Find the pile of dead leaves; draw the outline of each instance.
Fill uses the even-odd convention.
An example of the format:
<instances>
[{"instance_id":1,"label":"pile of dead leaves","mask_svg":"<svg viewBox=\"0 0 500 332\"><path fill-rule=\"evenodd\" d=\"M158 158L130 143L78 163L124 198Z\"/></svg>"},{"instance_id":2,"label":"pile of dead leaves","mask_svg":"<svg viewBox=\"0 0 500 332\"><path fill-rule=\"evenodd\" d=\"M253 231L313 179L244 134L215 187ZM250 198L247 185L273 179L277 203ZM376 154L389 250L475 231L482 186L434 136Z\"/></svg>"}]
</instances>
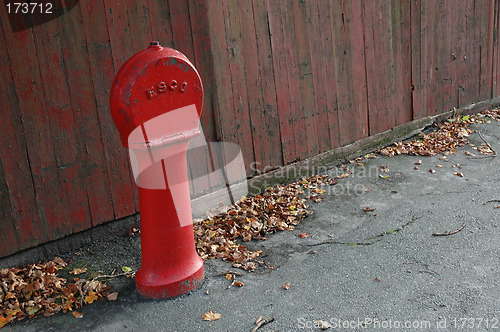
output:
<instances>
[{"instance_id":1,"label":"pile of dead leaves","mask_svg":"<svg viewBox=\"0 0 500 332\"><path fill-rule=\"evenodd\" d=\"M248 250L246 246L238 243L238 239L247 242L253 239L266 240L266 234L278 231L293 230L296 225L311 212L307 209L306 200L300 196L304 191L300 182L296 182L286 185L278 185L268 188L261 194L251 197L245 197L235 204L228 211L208 219L202 222L194 224L194 229L198 253L204 260L218 258L233 263L233 267L238 267L248 270L254 270L257 266L252 260L259 256L261 251L253 252Z\"/></svg>"},{"instance_id":2,"label":"pile of dead leaves","mask_svg":"<svg viewBox=\"0 0 500 332\"><path fill-rule=\"evenodd\" d=\"M109 288L99 281L75 278L73 283L67 284L67 280L58 276L58 271L66 267L68 263L57 257L44 264L40 263L23 267L4 269L0 270L0 328L10 322L18 321L27 317L31 318L39 315L50 316L58 312L65 312L80 308L85 303L90 303L101 298L110 296L107 291ZM80 318L84 315L73 311L75 317Z\"/></svg>"},{"instance_id":3,"label":"pile of dead leaves","mask_svg":"<svg viewBox=\"0 0 500 332\"><path fill-rule=\"evenodd\" d=\"M467 143L466 139L472 131L468 128L471 122L469 117L461 117L459 116L443 123L437 124L438 130L428 134L421 133L418 138L413 141L405 142L400 141L391 146L377 151L381 154L391 157L403 154L425 156L431 156L448 151L453 153L455 149Z\"/></svg>"},{"instance_id":4,"label":"pile of dead leaves","mask_svg":"<svg viewBox=\"0 0 500 332\"><path fill-rule=\"evenodd\" d=\"M418 138L413 141L405 142L400 141L389 147L379 150L378 153L391 157L403 154L425 156L432 156L441 153L454 153L455 149L467 143L467 138L472 131L469 127L471 124L484 122L485 117L496 119L500 119L500 109L488 110L482 112L477 115L469 116L462 116L458 115L453 117L442 123L436 124L437 131L427 134L421 133Z\"/></svg>"}]
</instances>

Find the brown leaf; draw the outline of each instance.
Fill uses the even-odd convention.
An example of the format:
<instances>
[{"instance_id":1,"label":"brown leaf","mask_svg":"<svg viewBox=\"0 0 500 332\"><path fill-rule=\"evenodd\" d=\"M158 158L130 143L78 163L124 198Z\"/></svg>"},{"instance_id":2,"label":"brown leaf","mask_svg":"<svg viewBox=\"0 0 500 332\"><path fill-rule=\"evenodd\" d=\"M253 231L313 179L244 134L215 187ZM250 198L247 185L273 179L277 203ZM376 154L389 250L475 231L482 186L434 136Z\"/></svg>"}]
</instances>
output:
<instances>
[{"instance_id":1,"label":"brown leaf","mask_svg":"<svg viewBox=\"0 0 500 332\"><path fill-rule=\"evenodd\" d=\"M283 284L282 288L286 290L289 290L291 288L291 284L288 282L284 284Z\"/></svg>"},{"instance_id":2,"label":"brown leaf","mask_svg":"<svg viewBox=\"0 0 500 332\"><path fill-rule=\"evenodd\" d=\"M459 172L455 172L452 174L459 176L460 177L464 177L463 173Z\"/></svg>"},{"instance_id":3,"label":"brown leaf","mask_svg":"<svg viewBox=\"0 0 500 332\"><path fill-rule=\"evenodd\" d=\"M381 279L377 277L374 279L378 282L382 281L381 280Z\"/></svg>"},{"instance_id":4,"label":"brown leaf","mask_svg":"<svg viewBox=\"0 0 500 332\"><path fill-rule=\"evenodd\" d=\"M234 284L234 286L240 287L244 286L244 283L240 281L235 281Z\"/></svg>"},{"instance_id":5,"label":"brown leaf","mask_svg":"<svg viewBox=\"0 0 500 332\"><path fill-rule=\"evenodd\" d=\"M74 269L70 272L68 273L76 275L80 274L85 273L87 272L87 268L76 268Z\"/></svg>"},{"instance_id":6,"label":"brown leaf","mask_svg":"<svg viewBox=\"0 0 500 332\"><path fill-rule=\"evenodd\" d=\"M221 314L219 313L213 313L212 311L208 311L207 313L202 314L202 316L203 320L208 321L212 321L217 320L221 318Z\"/></svg>"},{"instance_id":7,"label":"brown leaf","mask_svg":"<svg viewBox=\"0 0 500 332\"><path fill-rule=\"evenodd\" d=\"M94 301L98 299L98 295L93 291L92 291L86 296L85 297L85 302L90 304L94 302Z\"/></svg>"},{"instance_id":8,"label":"brown leaf","mask_svg":"<svg viewBox=\"0 0 500 332\"><path fill-rule=\"evenodd\" d=\"M112 292L114 293L111 293L107 295L107 299L110 301L114 301L117 300L118 294L120 293L116 292Z\"/></svg>"},{"instance_id":9,"label":"brown leaf","mask_svg":"<svg viewBox=\"0 0 500 332\"><path fill-rule=\"evenodd\" d=\"M429 169L429 172L432 173L436 173L436 171L432 169Z\"/></svg>"},{"instance_id":10,"label":"brown leaf","mask_svg":"<svg viewBox=\"0 0 500 332\"><path fill-rule=\"evenodd\" d=\"M263 317L261 314L256 320L255 322L256 326L258 324L262 321Z\"/></svg>"},{"instance_id":11,"label":"brown leaf","mask_svg":"<svg viewBox=\"0 0 500 332\"><path fill-rule=\"evenodd\" d=\"M300 233L299 236L301 238L305 238L309 237L309 233Z\"/></svg>"},{"instance_id":12,"label":"brown leaf","mask_svg":"<svg viewBox=\"0 0 500 332\"><path fill-rule=\"evenodd\" d=\"M74 317L79 319L83 318L84 314L82 313L78 313L80 312L73 311L72 314Z\"/></svg>"}]
</instances>

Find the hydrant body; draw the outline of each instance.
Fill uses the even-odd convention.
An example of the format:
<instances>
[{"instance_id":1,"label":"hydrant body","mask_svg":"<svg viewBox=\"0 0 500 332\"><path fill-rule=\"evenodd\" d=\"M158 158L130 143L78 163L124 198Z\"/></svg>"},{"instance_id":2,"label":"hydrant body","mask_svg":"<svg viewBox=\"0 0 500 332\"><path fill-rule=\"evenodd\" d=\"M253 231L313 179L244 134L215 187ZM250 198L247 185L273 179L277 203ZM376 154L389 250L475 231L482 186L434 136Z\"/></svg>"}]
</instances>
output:
<instances>
[{"instance_id":1,"label":"hydrant body","mask_svg":"<svg viewBox=\"0 0 500 332\"><path fill-rule=\"evenodd\" d=\"M111 91L111 112L123 145L128 148L134 177L139 188L141 224L141 266L136 275L136 283L139 293L148 298L170 298L184 293L198 286L203 280L203 262L196 252L193 232L186 155L187 148L191 139L200 134L199 123L203 101L203 88L198 72L185 56L176 50L161 47L158 42L152 42L149 48L140 52L128 60L117 73Z\"/></svg>"}]
</instances>

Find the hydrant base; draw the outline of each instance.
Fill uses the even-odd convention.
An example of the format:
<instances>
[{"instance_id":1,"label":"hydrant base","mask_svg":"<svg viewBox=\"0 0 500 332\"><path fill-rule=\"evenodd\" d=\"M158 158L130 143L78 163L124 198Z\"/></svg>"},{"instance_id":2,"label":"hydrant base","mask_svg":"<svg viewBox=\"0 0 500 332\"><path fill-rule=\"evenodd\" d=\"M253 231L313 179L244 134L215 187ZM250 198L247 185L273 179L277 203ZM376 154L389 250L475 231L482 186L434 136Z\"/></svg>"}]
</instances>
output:
<instances>
[{"instance_id":1,"label":"hydrant base","mask_svg":"<svg viewBox=\"0 0 500 332\"><path fill-rule=\"evenodd\" d=\"M166 299L176 297L200 286L204 278L204 270L203 263L197 271L188 276L182 276L176 280L169 278L165 280L156 280L153 282L144 280L144 278L141 270L138 271L136 275L136 287L139 293L140 294L145 297L155 299Z\"/></svg>"}]
</instances>

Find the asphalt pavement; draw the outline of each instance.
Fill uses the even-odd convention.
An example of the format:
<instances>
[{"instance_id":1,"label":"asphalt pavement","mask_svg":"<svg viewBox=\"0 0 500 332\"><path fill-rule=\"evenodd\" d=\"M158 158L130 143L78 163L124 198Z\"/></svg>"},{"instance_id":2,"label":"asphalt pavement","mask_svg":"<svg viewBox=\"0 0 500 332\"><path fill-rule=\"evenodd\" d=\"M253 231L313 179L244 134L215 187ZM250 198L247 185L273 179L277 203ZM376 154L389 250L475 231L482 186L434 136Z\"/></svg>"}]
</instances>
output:
<instances>
[{"instance_id":1,"label":"asphalt pavement","mask_svg":"<svg viewBox=\"0 0 500 332\"><path fill-rule=\"evenodd\" d=\"M470 146L463 146L444 160L441 155L430 157L406 156L386 157L382 156L362 162L363 166L354 166L351 176L328 188L324 201L310 204L311 214L295 230L271 234L266 241L249 242L249 248L263 251L262 260L276 269L261 268L253 272L239 271L221 260L211 260L205 263L206 278L201 287L187 294L171 300L148 300L138 296L132 278L123 278L111 282L121 293L116 301L98 301L77 310L85 315L79 320L69 313L26 320L4 327L8 331L251 331L258 317L274 317L274 321L261 327L258 331L320 331L317 320L331 324L329 331L397 330L420 331L489 331L500 330L500 207L500 177L499 172L500 156L485 158ZM140 259L139 238L122 236L82 250L82 255L72 256L75 263L85 261L86 267L109 273L113 266L129 266L137 269ZM500 122L471 126L500 153ZM223 276L228 270L237 271L243 287L228 287L231 282ZM222 314L216 321L203 321L202 314L209 311ZM468 140L477 146L485 143L475 132ZM328 171L333 175L341 170L335 168ZM300 233L308 233L310 237L300 238ZM289 289L282 288L285 283L290 283ZM476 157L468 156L465 151L473 153Z\"/></svg>"}]
</instances>

